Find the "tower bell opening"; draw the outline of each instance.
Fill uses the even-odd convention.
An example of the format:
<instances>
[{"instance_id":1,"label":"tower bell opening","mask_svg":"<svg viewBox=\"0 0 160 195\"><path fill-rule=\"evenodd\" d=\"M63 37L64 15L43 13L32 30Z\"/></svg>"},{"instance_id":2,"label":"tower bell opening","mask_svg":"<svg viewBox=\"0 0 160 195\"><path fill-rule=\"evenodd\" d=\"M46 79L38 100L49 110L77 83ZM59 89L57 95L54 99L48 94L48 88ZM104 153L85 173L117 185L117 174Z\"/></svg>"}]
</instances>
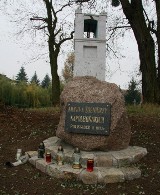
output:
<instances>
[{"instance_id":1,"label":"tower bell opening","mask_svg":"<svg viewBox=\"0 0 160 195\"><path fill-rule=\"evenodd\" d=\"M97 38L97 20L91 19L85 19L84 22L84 38Z\"/></svg>"}]
</instances>

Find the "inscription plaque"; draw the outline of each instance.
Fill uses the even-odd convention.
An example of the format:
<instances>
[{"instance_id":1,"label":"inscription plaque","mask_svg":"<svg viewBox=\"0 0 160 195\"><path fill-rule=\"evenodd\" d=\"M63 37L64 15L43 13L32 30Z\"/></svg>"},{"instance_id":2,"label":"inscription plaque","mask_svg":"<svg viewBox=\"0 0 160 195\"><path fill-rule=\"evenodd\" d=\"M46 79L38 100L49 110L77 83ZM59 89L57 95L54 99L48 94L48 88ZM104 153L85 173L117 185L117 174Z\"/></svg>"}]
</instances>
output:
<instances>
[{"instance_id":1,"label":"inscription plaque","mask_svg":"<svg viewBox=\"0 0 160 195\"><path fill-rule=\"evenodd\" d=\"M110 131L111 115L111 105L108 103L86 103L72 102L68 102L67 105L66 109L65 126L65 131L73 133L91 134L104 135L109 135Z\"/></svg>"}]
</instances>

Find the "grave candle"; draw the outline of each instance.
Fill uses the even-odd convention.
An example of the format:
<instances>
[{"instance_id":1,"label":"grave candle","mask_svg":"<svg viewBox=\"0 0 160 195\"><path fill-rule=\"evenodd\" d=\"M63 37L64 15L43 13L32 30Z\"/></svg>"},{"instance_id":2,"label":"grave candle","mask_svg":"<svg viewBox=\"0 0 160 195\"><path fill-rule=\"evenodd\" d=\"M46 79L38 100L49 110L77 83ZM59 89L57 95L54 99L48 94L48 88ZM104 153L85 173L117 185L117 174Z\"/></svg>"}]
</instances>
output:
<instances>
[{"instance_id":1,"label":"grave candle","mask_svg":"<svg viewBox=\"0 0 160 195\"><path fill-rule=\"evenodd\" d=\"M92 172L93 170L94 164L94 160L92 159L88 159L87 162L87 170L88 172Z\"/></svg>"},{"instance_id":2,"label":"grave candle","mask_svg":"<svg viewBox=\"0 0 160 195\"><path fill-rule=\"evenodd\" d=\"M51 154L52 153L48 152L46 154L46 162L49 163L51 162Z\"/></svg>"},{"instance_id":3,"label":"grave candle","mask_svg":"<svg viewBox=\"0 0 160 195\"><path fill-rule=\"evenodd\" d=\"M57 164L59 165L63 165L64 161L63 163L64 159L63 147L61 146L58 147L57 158Z\"/></svg>"},{"instance_id":4,"label":"grave candle","mask_svg":"<svg viewBox=\"0 0 160 195\"><path fill-rule=\"evenodd\" d=\"M38 158L44 158L45 148L43 141L42 143L40 143L38 150Z\"/></svg>"},{"instance_id":5,"label":"grave candle","mask_svg":"<svg viewBox=\"0 0 160 195\"><path fill-rule=\"evenodd\" d=\"M80 163L81 156L79 148L75 148L73 155L73 163L72 168L77 169L83 168L82 167Z\"/></svg>"}]
</instances>

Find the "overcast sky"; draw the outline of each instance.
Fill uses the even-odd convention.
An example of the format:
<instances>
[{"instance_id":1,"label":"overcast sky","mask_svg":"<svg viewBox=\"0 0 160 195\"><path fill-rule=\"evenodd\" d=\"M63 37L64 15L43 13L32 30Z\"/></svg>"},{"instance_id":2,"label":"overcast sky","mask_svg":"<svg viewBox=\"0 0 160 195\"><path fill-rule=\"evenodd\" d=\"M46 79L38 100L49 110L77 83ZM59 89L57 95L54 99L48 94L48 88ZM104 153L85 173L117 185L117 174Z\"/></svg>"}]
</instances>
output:
<instances>
[{"instance_id":1,"label":"overcast sky","mask_svg":"<svg viewBox=\"0 0 160 195\"><path fill-rule=\"evenodd\" d=\"M4 74L9 77L14 78L17 74L23 65L29 78L33 77L34 72L36 71L39 78L43 79L46 74L49 73L50 75L50 70L49 65L44 58L44 60L39 60L34 63L29 63L30 59L29 55L33 54L31 49L26 49L23 42L21 45L20 41L16 40L16 37L13 32L14 24L9 21L8 17L7 17L0 12L0 24L1 28L0 33L0 73ZM26 43L27 45L27 41L26 39Z\"/></svg>"},{"instance_id":2,"label":"overcast sky","mask_svg":"<svg viewBox=\"0 0 160 195\"><path fill-rule=\"evenodd\" d=\"M16 40L16 37L13 32L15 27L13 23L10 22L8 17L4 15L0 12L0 24L1 28L0 33L0 73L5 75L11 78L15 78L15 77L19 71L21 66L25 66L24 67L29 78L30 79L33 75L36 70L39 79L42 80L47 73L50 75L50 67L47 61L49 59L42 59L35 62L29 63L30 56L34 53L31 47L26 49L26 47L21 42ZM131 79L131 77L136 75L135 71L138 71L139 59L137 49L137 45L133 35L131 34L126 34L125 39L121 37L118 41L119 48L121 52L125 57L125 58L120 57L119 59L110 59L106 57L107 64L106 67L107 71L106 72L106 81L112 82L117 84L121 86L121 88L127 88L128 83ZM65 59L64 56L60 56L59 63L59 73L60 75L64 64ZM37 53L39 49L40 50L42 49L37 47ZM26 38L26 46L28 40ZM70 47L70 52L72 49ZM67 56L67 50L66 53Z\"/></svg>"}]
</instances>

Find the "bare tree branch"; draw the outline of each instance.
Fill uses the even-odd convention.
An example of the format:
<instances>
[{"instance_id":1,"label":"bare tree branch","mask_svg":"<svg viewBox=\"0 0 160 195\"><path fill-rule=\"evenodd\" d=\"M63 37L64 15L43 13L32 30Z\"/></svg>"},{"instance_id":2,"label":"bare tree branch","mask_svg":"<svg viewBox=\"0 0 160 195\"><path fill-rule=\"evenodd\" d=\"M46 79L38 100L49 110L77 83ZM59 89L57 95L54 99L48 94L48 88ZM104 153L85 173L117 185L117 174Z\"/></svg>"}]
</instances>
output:
<instances>
[{"instance_id":1,"label":"bare tree branch","mask_svg":"<svg viewBox=\"0 0 160 195\"><path fill-rule=\"evenodd\" d=\"M113 30L124 28L131 28L130 24L129 26L127 25L123 25L125 26L119 26L112 28L114 27L108 27L113 29L111 30L115 29Z\"/></svg>"},{"instance_id":2,"label":"bare tree branch","mask_svg":"<svg viewBox=\"0 0 160 195\"><path fill-rule=\"evenodd\" d=\"M157 38L157 30L154 29L154 20L150 21L148 16L144 8L143 9L143 10L147 19L148 23L148 27L150 31L151 32L155 34Z\"/></svg>"},{"instance_id":3,"label":"bare tree branch","mask_svg":"<svg viewBox=\"0 0 160 195\"><path fill-rule=\"evenodd\" d=\"M64 38L61 40L60 40L58 45L61 46L62 44L63 43L68 40L74 39L73 38L74 31L72 31L70 35L70 37Z\"/></svg>"},{"instance_id":4,"label":"bare tree branch","mask_svg":"<svg viewBox=\"0 0 160 195\"><path fill-rule=\"evenodd\" d=\"M43 21L47 23L47 18L39 17L38 16L30 18L31 21Z\"/></svg>"},{"instance_id":5,"label":"bare tree branch","mask_svg":"<svg viewBox=\"0 0 160 195\"><path fill-rule=\"evenodd\" d=\"M112 51L114 56L118 59L118 57L116 53L109 45L108 43L107 46L111 51Z\"/></svg>"},{"instance_id":6,"label":"bare tree branch","mask_svg":"<svg viewBox=\"0 0 160 195\"><path fill-rule=\"evenodd\" d=\"M54 35L55 37L60 33L62 29L60 27Z\"/></svg>"},{"instance_id":7,"label":"bare tree branch","mask_svg":"<svg viewBox=\"0 0 160 195\"><path fill-rule=\"evenodd\" d=\"M66 7L70 6L70 3L68 3L64 5L61 7L62 8L55 12L55 14L56 14L60 12Z\"/></svg>"}]
</instances>

